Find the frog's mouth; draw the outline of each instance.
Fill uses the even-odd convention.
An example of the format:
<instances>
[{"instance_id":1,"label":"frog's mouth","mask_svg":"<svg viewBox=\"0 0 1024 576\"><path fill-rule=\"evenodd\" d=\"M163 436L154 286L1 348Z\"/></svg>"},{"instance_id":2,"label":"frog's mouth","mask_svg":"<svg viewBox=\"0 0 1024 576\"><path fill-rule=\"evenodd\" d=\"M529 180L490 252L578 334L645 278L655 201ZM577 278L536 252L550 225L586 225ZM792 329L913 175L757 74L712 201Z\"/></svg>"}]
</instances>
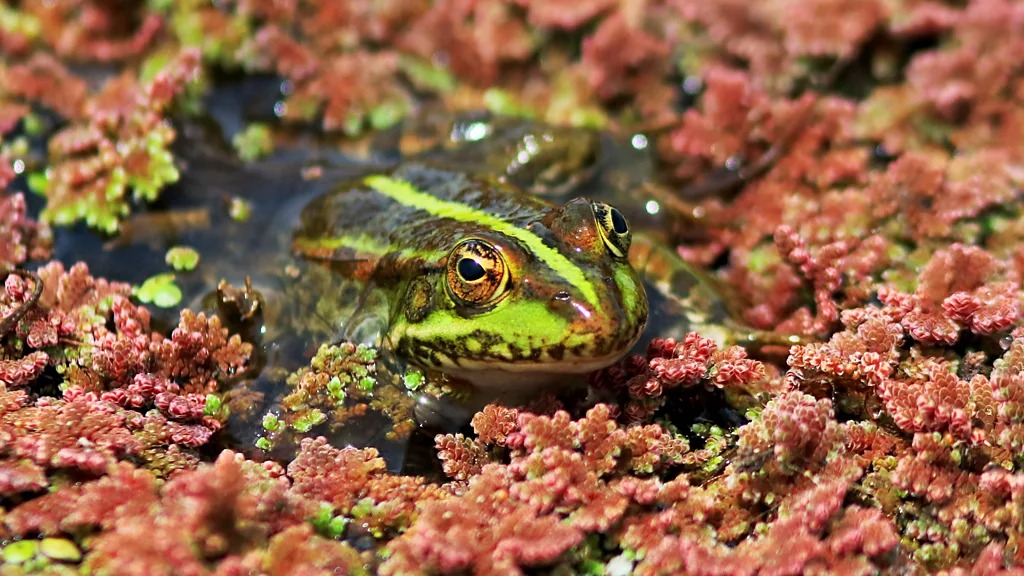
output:
<instances>
[{"instance_id":1,"label":"frog's mouth","mask_svg":"<svg viewBox=\"0 0 1024 576\"><path fill-rule=\"evenodd\" d=\"M598 355L575 354L560 347L536 350L531 357L513 360L489 358L482 359L462 358L455 360L445 359L442 366L436 369L455 378L468 382L481 389L493 389L506 386L550 386L571 381L571 377L586 374L609 366L620 360L628 353L635 339L606 353Z\"/></svg>"}]
</instances>

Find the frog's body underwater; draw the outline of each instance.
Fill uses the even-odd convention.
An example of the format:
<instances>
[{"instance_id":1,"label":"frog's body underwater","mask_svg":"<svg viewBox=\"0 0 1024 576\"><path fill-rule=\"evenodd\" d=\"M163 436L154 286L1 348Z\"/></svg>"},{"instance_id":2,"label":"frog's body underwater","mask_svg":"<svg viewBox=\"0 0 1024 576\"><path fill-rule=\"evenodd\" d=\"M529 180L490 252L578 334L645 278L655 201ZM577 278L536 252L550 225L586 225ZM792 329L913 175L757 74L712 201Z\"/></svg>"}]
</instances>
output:
<instances>
[{"instance_id":1,"label":"frog's body underwater","mask_svg":"<svg viewBox=\"0 0 1024 576\"><path fill-rule=\"evenodd\" d=\"M452 376L483 390L514 386L531 387L602 368L620 359L637 341L647 321L648 305L643 283L628 261L631 233L625 217L614 206L577 197L561 205L549 203L493 176L474 175L410 161L388 173L370 175L318 197L305 207L293 243L294 250L308 259L339 263L352 275L384 295L385 322L369 321L371 337L379 333L378 344L411 364ZM345 334L366 333L358 314L350 320Z\"/></svg>"}]
</instances>

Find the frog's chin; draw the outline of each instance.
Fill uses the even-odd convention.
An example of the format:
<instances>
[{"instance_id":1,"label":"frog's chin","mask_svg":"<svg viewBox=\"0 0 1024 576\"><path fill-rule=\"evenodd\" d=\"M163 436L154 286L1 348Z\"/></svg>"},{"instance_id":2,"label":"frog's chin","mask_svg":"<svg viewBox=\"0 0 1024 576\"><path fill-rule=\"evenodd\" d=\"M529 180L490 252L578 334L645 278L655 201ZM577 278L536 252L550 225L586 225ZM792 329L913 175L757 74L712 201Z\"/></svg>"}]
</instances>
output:
<instances>
[{"instance_id":1,"label":"frog's chin","mask_svg":"<svg viewBox=\"0 0 1024 576\"><path fill-rule=\"evenodd\" d=\"M628 349L599 357L575 358L567 358L554 362L524 362L500 364L464 362L457 366L445 367L442 371L452 377L469 383L479 390L493 392L505 389L526 390L534 390L542 388L555 388L571 386L580 382L582 375L604 368L620 360L629 351Z\"/></svg>"}]
</instances>

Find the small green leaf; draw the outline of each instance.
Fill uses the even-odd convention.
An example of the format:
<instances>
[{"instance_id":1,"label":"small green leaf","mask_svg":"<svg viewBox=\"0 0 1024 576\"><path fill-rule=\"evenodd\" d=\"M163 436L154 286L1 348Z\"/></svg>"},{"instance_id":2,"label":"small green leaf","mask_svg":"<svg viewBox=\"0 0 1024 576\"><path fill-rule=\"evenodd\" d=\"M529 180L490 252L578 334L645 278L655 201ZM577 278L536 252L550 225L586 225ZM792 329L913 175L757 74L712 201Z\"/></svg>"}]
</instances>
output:
<instances>
[{"instance_id":1,"label":"small green leaf","mask_svg":"<svg viewBox=\"0 0 1024 576\"><path fill-rule=\"evenodd\" d=\"M195 269L199 262L200 257L198 252L193 248L186 246L174 246L168 250L165 256L166 263L174 269L178 271L191 271Z\"/></svg>"},{"instance_id":2,"label":"small green leaf","mask_svg":"<svg viewBox=\"0 0 1024 576\"><path fill-rule=\"evenodd\" d=\"M235 222L245 222L251 217L252 211L252 204L245 199L235 196L230 199L229 208L229 215Z\"/></svg>"},{"instance_id":3,"label":"small green leaf","mask_svg":"<svg viewBox=\"0 0 1024 576\"><path fill-rule=\"evenodd\" d=\"M406 115L406 107L399 102L394 101L390 102L386 102L372 109L369 114L369 122L371 127L376 130L383 130L395 125Z\"/></svg>"},{"instance_id":4,"label":"small green leaf","mask_svg":"<svg viewBox=\"0 0 1024 576\"><path fill-rule=\"evenodd\" d=\"M76 562L80 561L82 556L81 552L74 542L68 539L67 538L44 538L40 543L40 552L45 556L51 559L56 560L70 562Z\"/></svg>"},{"instance_id":5,"label":"small green leaf","mask_svg":"<svg viewBox=\"0 0 1024 576\"><path fill-rule=\"evenodd\" d=\"M170 308L178 305L181 301L183 296L181 290L175 283L175 275L172 273L166 273L153 276L144 281L142 285L135 289L135 296L144 303L150 303L161 308Z\"/></svg>"},{"instance_id":6,"label":"small green leaf","mask_svg":"<svg viewBox=\"0 0 1024 576\"><path fill-rule=\"evenodd\" d=\"M279 418L275 414L269 413L263 417L262 424L263 429L269 432L274 432L280 429L281 422Z\"/></svg>"},{"instance_id":7,"label":"small green leaf","mask_svg":"<svg viewBox=\"0 0 1024 576\"><path fill-rule=\"evenodd\" d=\"M374 506L374 501L370 498L367 497L360 500L354 505L350 511L351 516L354 518L363 518L369 516L373 510Z\"/></svg>"},{"instance_id":8,"label":"small green leaf","mask_svg":"<svg viewBox=\"0 0 1024 576\"><path fill-rule=\"evenodd\" d=\"M334 399L339 402L345 400L345 393L343 385L340 379L336 376L333 376L326 386L327 390Z\"/></svg>"},{"instance_id":9,"label":"small green leaf","mask_svg":"<svg viewBox=\"0 0 1024 576\"><path fill-rule=\"evenodd\" d=\"M255 443L256 448L264 451L268 451L272 449L273 445L272 441L267 438L263 437L259 437Z\"/></svg>"},{"instance_id":10,"label":"small green leaf","mask_svg":"<svg viewBox=\"0 0 1024 576\"><path fill-rule=\"evenodd\" d=\"M320 410L312 409L294 422L292 426L298 433L305 433L310 431L313 427L326 421L326 415L322 412Z\"/></svg>"},{"instance_id":11,"label":"small green leaf","mask_svg":"<svg viewBox=\"0 0 1024 576\"><path fill-rule=\"evenodd\" d=\"M424 375L420 372L416 370L411 370L405 374L403 380L407 390L414 391L421 387L424 382Z\"/></svg>"},{"instance_id":12,"label":"small green leaf","mask_svg":"<svg viewBox=\"0 0 1024 576\"><path fill-rule=\"evenodd\" d=\"M509 92L495 88L491 88L486 91L484 95L484 106L491 112L500 115L530 118L534 116L533 111L527 106L521 102L517 101L516 97Z\"/></svg>"},{"instance_id":13,"label":"small green leaf","mask_svg":"<svg viewBox=\"0 0 1024 576\"><path fill-rule=\"evenodd\" d=\"M215 394L208 394L205 400L204 411L204 415L214 417L220 415L221 411L224 407L221 398Z\"/></svg>"},{"instance_id":14,"label":"small green leaf","mask_svg":"<svg viewBox=\"0 0 1024 576\"><path fill-rule=\"evenodd\" d=\"M40 195L45 195L48 187L49 177L45 171L41 171L39 172L33 172L28 175L27 182L29 189L33 192Z\"/></svg>"},{"instance_id":15,"label":"small green leaf","mask_svg":"<svg viewBox=\"0 0 1024 576\"><path fill-rule=\"evenodd\" d=\"M452 91L456 86L456 80L446 68L440 67L427 60L409 57L400 60L400 67L413 84L420 88L443 93Z\"/></svg>"},{"instance_id":16,"label":"small green leaf","mask_svg":"<svg viewBox=\"0 0 1024 576\"><path fill-rule=\"evenodd\" d=\"M7 545L0 552L0 558L4 563L19 564L27 561L35 557L40 543L36 540L21 540Z\"/></svg>"},{"instance_id":17,"label":"small green leaf","mask_svg":"<svg viewBox=\"0 0 1024 576\"><path fill-rule=\"evenodd\" d=\"M267 155L273 151L273 140L271 130L267 125L260 123L252 123L233 137L232 143L239 157L246 162L252 162Z\"/></svg>"}]
</instances>

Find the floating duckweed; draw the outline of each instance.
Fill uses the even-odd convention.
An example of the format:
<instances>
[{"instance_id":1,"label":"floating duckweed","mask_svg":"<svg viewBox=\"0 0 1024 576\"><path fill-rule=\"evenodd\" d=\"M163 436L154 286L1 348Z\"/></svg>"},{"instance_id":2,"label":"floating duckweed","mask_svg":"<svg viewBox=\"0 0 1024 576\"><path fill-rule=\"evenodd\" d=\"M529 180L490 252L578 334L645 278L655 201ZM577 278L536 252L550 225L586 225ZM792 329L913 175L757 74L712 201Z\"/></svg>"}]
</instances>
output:
<instances>
[{"instance_id":1,"label":"floating duckweed","mask_svg":"<svg viewBox=\"0 0 1024 576\"><path fill-rule=\"evenodd\" d=\"M281 426L281 421L275 414L269 413L263 417L262 424L263 429L269 432L274 432L279 430Z\"/></svg>"},{"instance_id":2,"label":"floating duckweed","mask_svg":"<svg viewBox=\"0 0 1024 576\"><path fill-rule=\"evenodd\" d=\"M215 394L208 394L205 399L204 414L206 416L216 416L221 414L221 411L224 407L221 398Z\"/></svg>"},{"instance_id":3,"label":"floating duckweed","mask_svg":"<svg viewBox=\"0 0 1024 576\"><path fill-rule=\"evenodd\" d=\"M235 135L231 142L236 152L241 159L246 162L252 162L266 156L273 151L273 140L271 130L266 124L258 123L253 123L248 126L241 132Z\"/></svg>"},{"instance_id":4,"label":"floating duckweed","mask_svg":"<svg viewBox=\"0 0 1024 576\"><path fill-rule=\"evenodd\" d=\"M134 289L135 295L141 302L154 305L161 308L170 308L178 305L181 301L183 296L181 290L175 282L175 275L172 273L166 273L153 276L145 280L141 286Z\"/></svg>"},{"instance_id":5,"label":"floating duckweed","mask_svg":"<svg viewBox=\"0 0 1024 576\"><path fill-rule=\"evenodd\" d=\"M138 299L144 303L152 303L160 307L167 307L172 306L180 301L182 295L179 288L175 293L177 287L174 283L174 275L170 273L165 273L153 276L145 280L142 285L135 287L135 294Z\"/></svg>"},{"instance_id":6,"label":"floating duckweed","mask_svg":"<svg viewBox=\"0 0 1024 576\"><path fill-rule=\"evenodd\" d=\"M307 412L300 417L293 423L293 427L297 432L302 433L308 432L314 427L326 421L326 416L321 410L313 409Z\"/></svg>"},{"instance_id":7,"label":"floating duckweed","mask_svg":"<svg viewBox=\"0 0 1024 576\"><path fill-rule=\"evenodd\" d=\"M336 376L331 378L327 385L327 390L336 401L342 402L345 398L345 393L343 385L340 379Z\"/></svg>"},{"instance_id":8,"label":"floating duckweed","mask_svg":"<svg viewBox=\"0 0 1024 576\"><path fill-rule=\"evenodd\" d=\"M0 5L0 30L10 34L20 34L30 38L35 38L41 33L41 24L38 18L25 12L10 8L5 5Z\"/></svg>"},{"instance_id":9,"label":"floating duckweed","mask_svg":"<svg viewBox=\"0 0 1024 576\"><path fill-rule=\"evenodd\" d=\"M328 538L335 539L340 538L344 533L349 521L347 517L340 515L334 515L334 507L326 503L322 503L316 515L309 519L318 533Z\"/></svg>"},{"instance_id":10,"label":"floating duckweed","mask_svg":"<svg viewBox=\"0 0 1024 576\"><path fill-rule=\"evenodd\" d=\"M235 222L243 222L248 221L252 213L252 204L248 201L242 198L233 195L230 200L228 209L229 215Z\"/></svg>"},{"instance_id":11,"label":"floating duckweed","mask_svg":"<svg viewBox=\"0 0 1024 576\"><path fill-rule=\"evenodd\" d=\"M39 542L36 540L22 540L6 545L0 552L0 558L4 563L17 564L23 563L35 557L39 547Z\"/></svg>"},{"instance_id":12,"label":"floating duckweed","mask_svg":"<svg viewBox=\"0 0 1024 576\"><path fill-rule=\"evenodd\" d=\"M39 195L44 195L48 186L49 174L45 171L40 171L36 172L33 172L28 175L26 183L31 191Z\"/></svg>"},{"instance_id":13,"label":"floating duckweed","mask_svg":"<svg viewBox=\"0 0 1024 576\"><path fill-rule=\"evenodd\" d=\"M423 373L417 370L411 370L404 375L403 381L406 388L411 391L414 391L420 388L423 384L425 380Z\"/></svg>"},{"instance_id":14,"label":"floating duckweed","mask_svg":"<svg viewBox=\"0 0 1024 576\"><path fill-rule=\"evenodd\" d=\"M259 437L254 444L256 448L265 451L270 451L273 447L273 442L269 439L265 437Z\"/></svg>"},{"instance_id":15,"label":"floating duckweed","mask_svg":"<svg viewBox=\"0 0 1024 576\"><path fill-rule=\"evenodd\" d=\"M200 257L198 252L193 248L186 246L174 246L168 250L165 256L165 260L167 264L177 271L191 271L195 269L199 262Z\"/></svg>"},{"instance_id":16,"label":"floating duckweed","mask_svg":"<svg viewBox=\"0 0 1024 576\"><path fill-rule=\"evenodd\" d=\"M356 519L363 518L370 515L372 512L375 504L371 498L363 498L354 505L350 511L351 516Z\"/></svg>"},{"instance_id":17,"label":"floating duckweed","mask_svg":"<svg viewBox=\"0 0 1024 576\"><path fill-rule=\"evenodd\" d=\"M70 540L62 538L54 538L44 538L39 545L39 550L42 555L54 560L70 562L77 562L81 560L82 554L78 547Z\"/></svg>"}]
</instances>

